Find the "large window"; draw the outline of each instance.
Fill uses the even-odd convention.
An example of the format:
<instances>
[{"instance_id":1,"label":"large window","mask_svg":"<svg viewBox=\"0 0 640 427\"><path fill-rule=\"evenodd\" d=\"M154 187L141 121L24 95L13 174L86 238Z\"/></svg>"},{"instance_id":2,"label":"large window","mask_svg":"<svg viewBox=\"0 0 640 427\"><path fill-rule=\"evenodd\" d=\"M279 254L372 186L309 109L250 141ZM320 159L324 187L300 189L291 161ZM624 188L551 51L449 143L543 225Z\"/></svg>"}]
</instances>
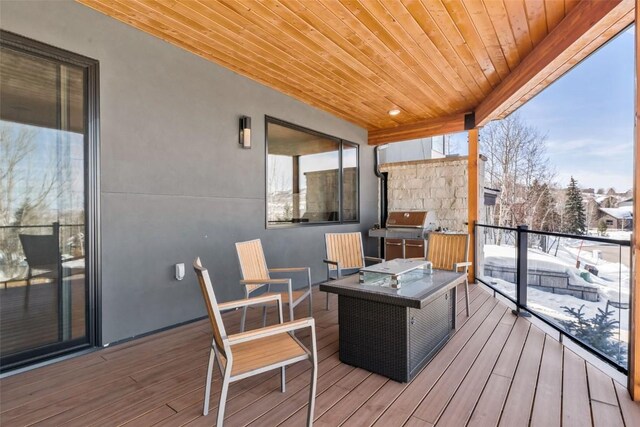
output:
<instances>
[{"instance_id":1,"label":"large window","mask_svg":"<svg viewBox=\"0 0 640 427\"><path fill-rule=\"evenodd\" d=\"M336 138L267 117L267 226L277 226L299 224L315 224L349 222L357 222L359 217L358 145Z\"/></svg>"}]
</instances>

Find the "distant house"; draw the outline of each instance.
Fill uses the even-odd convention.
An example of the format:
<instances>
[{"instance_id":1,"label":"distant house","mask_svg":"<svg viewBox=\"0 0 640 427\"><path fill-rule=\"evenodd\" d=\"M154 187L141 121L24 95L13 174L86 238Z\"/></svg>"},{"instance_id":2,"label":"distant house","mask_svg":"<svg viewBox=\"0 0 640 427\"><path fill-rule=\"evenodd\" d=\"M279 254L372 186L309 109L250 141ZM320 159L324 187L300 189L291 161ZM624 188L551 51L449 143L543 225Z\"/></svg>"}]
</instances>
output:
<instances>
[{"instance_id":1,"label":"distant house","mask_svg":"<svg viewBox=\"0 0 640 427\"><path fill-rule=\"evenodd\" d=\"M604 221L608 228L612 229L627 230L632 230L633 212L629 207L619 207L617 208L600 208L601 215L599 220Z\"/></svg>"},{"instance_id":2,"label":"distant house","mask_svg":"<svg viewBox=\"0 0 640 427\"><path fill-rule=\"evenodd\" d=\"M618 207L628 207L633 206L633 198L628 198L623 200L618 203Z\"/></svg>"}]
</instances>

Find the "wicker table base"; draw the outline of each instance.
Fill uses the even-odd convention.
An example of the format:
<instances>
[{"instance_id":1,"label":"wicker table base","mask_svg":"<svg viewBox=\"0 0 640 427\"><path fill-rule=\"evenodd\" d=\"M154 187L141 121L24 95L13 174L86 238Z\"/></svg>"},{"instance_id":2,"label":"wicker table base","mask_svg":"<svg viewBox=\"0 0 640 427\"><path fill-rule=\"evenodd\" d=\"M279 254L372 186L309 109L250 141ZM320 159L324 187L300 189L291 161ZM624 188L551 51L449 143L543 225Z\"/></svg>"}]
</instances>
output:
<instances>
[{"instance_id":1,"label":"wicker table base","mask_svg":"<svg viewBox=\"0 0 640 427\"><path fill-rule=\"evenodd\" d=\"M453 314L455 310L454 289L437 298L422 309L411 308L364 300L347 296L339 296L339 329L340 361L374 372L400 382L408 382L425 366L450 337L454 329Z\"/></svg>"},{"instance_id":2,"label":"wicker table base","mask_svg":"<svg viewBox=\"0 0 640 427\"><path fill-rule=\"evenodd\" d=\"M356 278L346 278L338 281L322 284L319 290L337 293L339 304L339 355L342 362L374 372L400 382L408 382L425 366L450 338L455 328L456 298L456 285L465 279L461 276L442 276L442 283L432 284L426 293L410 297L394 294L386 290L382 293L370 287L359 285Z\"/></svg>"}]
</instances>

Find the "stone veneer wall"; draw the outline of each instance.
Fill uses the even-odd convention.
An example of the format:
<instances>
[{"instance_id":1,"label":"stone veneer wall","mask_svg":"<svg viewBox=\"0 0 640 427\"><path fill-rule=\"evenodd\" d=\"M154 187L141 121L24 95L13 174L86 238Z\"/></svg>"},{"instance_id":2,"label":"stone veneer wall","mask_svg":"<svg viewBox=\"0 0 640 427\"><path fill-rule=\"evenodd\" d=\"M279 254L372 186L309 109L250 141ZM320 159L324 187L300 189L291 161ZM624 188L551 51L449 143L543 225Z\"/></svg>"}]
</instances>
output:
<instances>
[{"instance_id":1,"label":"stone veneer wall","mask_svg":"<svg viewBox=\"0 0 640 427\"><path fill-rule=\"evenodd\" d=\"M465 156L383 164L380 168L382 172L388 172L388 211L409 210L422 210L435 211L440 226L453 231L466 231L466 224L468 217L468 206L467 202L468 188L468 158ZM480 177L484 177L484 161L479 159ZM483 178L479 183L480 192L479 200L483 201ZM480 208L481 214L485 210Z\"/></svg>"}]
</instances>

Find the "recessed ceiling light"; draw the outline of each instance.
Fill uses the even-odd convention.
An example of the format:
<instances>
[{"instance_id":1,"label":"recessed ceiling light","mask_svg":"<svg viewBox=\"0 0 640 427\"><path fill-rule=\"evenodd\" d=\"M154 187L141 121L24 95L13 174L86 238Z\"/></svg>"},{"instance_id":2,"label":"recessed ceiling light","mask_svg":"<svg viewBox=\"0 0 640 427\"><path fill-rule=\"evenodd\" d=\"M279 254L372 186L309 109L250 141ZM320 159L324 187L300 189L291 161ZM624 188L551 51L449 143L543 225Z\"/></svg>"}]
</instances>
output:
<instances>
[{"instance_id":1,"label":"recessed ceiling light","mask_svg":"<svg viewBox=\"0 0 640 427\"><path fill-rule=\"evenodd\" d=\"M392 109L388 111L388 114L391 116L396 116L400 114L401 110L399 109Z\"/></svg>"}]
</instances>

